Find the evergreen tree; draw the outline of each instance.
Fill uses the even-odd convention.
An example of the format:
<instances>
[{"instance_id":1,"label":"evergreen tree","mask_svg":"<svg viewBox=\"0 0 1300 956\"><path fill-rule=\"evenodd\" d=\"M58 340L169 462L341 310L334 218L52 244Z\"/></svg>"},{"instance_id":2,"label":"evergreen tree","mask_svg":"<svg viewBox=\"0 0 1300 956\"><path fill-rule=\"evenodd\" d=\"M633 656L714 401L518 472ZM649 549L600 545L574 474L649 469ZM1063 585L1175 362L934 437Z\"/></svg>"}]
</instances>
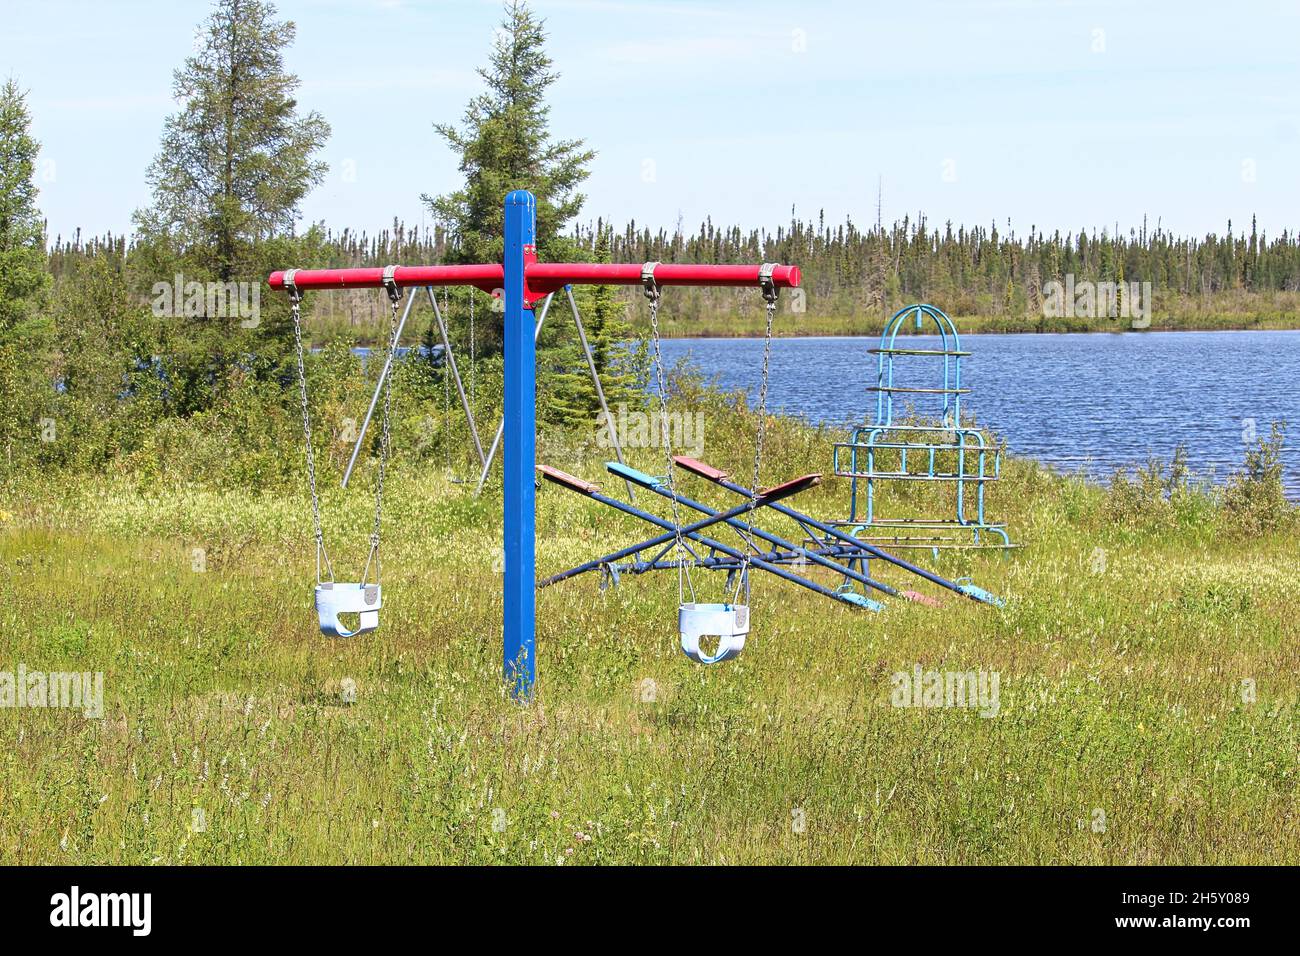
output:
<instances>
[{"instance_id":1,"label":"evergreen tree","mask_svg":"<svg viewBox=\"0 0 1300 956\"><path fill-rule=\"evenodd\" d=\"M578 287L575 293L592 358L611 414L617 415L620 404L639 407L646 399L640 388L648 377L648 357L643 342L634 342L626 318L626 301L613 286ZM594 425L601 405L575 328L562 312L553 323L554 337L546 350L539 375L543 384L539 387L542 417L548 421ZM595 262L611 262L611 232L604 224L597 222L594 252Z\"/></svg>"},{"instance_id":2,"label":"evergreen tree","mask_svg":"<svg viewBox=\"0 0 1300 956\"><path fill-rule=\"evenodd\" d=\"M49 282L46 265L44 224L36 205L37 189L33 178L39 145L30 134L30 116L24 94L11 78L0 89L0 334L35 314Z\"/></svg>"},{"instance_id":3,"label":"evergreen tree","mask_svg":"<svg viewBox=\"0 0 1300 956\"><path fill-rule=\"evenodd\" d=\"M251 372L261 378L278 377L291 340L284 301L261 296L268 271L290 264L310 265L320 236L315 228L299 240L292 234L302 198L324 177L325 164L313 158L329 135L329 125L315 112L300 116L293 95L300 81L283 68L283 51L296 36L293 22L275 20L275 7L264 0L218 0L200 35L200 47L174 75L174 96L183 106L165 121L160 151L147 173L154 202L134 216L140 243L132 262L137 284L157 295L158 283L175 285L174 276L181 275L186 283L246 283L260 295L257 317L233 316L227 300L210 316L212 301L205 301L198 314L172 315L165 320L185 331L168 357L168 374L175 381L176 413L188 414L211 406L237 367L251 361ZM172 304L189 295L184 289L171 288Z\"/></svg>"},{"instance_id":4,"label":"evergreen tree","mask_svg":"<svg viewBox=\"0 0 1300 956\"><path fill-rule=\"evenodd\" d=\"M643 342L634 342L627 320L626 300L612 286L595 286L589 297L590 306L585 312L586 328L594 362L608 403L614 412L619 403L642 403L645 398L639 390L646 376L647 357ZM595 262L611 263L612 230L598 223L598 236L595 247Z\"/></svg>"},{"instance_id":5,"label":"evergreen tree","mask_svg":"<svg viewBox=\"0 0 1300 956\"><path fill-rule=\"evenodd\" d=\"M295 39L295 24L274 19L275 7L264 0L218 0L204 28L201 47L174 75L174 97L184 105L165 121L160 151L147 173L154 199L151 207L136 214L136 224L144 239L161 240L222 282L260 275L259 243L292 232L302 198L323 178L327 166L314 158L331 132L326 121L315 112L299 117L293 94L300 80L283 69L283 50Z\"/></svg>"},{"instance_id":6,"label":"evergreen tree","mask_svg":"<svg viewBox=\"0 0 1300 956\"><path fill-rule=\"evenodd\" d=\"M543 24L522 0L510 0L487 67L478 71L488 89L470 101L461 127L441 123L434 127L459 157L459 168L466 180L460 189L438 197L422 196L435 217L450 233L455 246L451 256L455 262L500 261L503 253L503 196L515 189L529 189L537 199L537 244L541 257L556 259L558 233L579 212L585 197L575 189L589 174L586 166L596 155L579 140L552 140L548 129L550 108L545 103L546 92L558 77L546 52Z\"/></svg>"},{"instance_id":7,"label":"evergreen tree","mask_svg":"<svg viewBox=\"0 0 1300 956\"><path fill-rule=\"evenodd\" d=\"M460 126L436 123L435 128L457 155L464 182L458 190L436 197L422 196L450 243L446 258L455 262L500 262L504 249L503 197L512 190L529 189L536 198L536 241L539 257L555 261L576 258L583 251L573 239L560 236L561 231L579 212L585 197L575 190L589 174L586 166L596 155L579 140L554 140L550 135L547 92L558 77L544 48L546 36L542 23L522 0L509 0L488 64L478 71L487 89L470 100ZM579 380L586 368L569 322L551 321L539 342L539 402L543 419L568 420L584 415L587 404ZM501 352L500 322L484 322L479 334L480 354L489 363ZM456 317L448 316L454 341L465 341L469 291L453 295Z\"/></svg>"}]
</instances>

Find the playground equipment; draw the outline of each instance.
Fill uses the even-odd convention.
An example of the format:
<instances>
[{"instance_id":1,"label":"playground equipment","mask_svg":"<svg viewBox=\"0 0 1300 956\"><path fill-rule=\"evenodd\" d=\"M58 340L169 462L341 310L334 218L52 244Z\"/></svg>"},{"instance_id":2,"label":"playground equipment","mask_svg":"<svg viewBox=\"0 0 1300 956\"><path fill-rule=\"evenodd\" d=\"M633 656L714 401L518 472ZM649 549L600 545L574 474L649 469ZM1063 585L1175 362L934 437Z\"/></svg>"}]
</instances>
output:
<instances>
[{"instance_id":1,"label":"playground equipment","mask_svg":"<svg viewBox=\"0 0 1300 956\"><path fill-rule=\"evenodd\" d=\"M819 484L821 475L806 475L759 492L732 482L727 472L684 456L673 456L672 465L743 497L746 502L720 512L669 489L667 481L610 461L606 470L705 516L684 526L603 494L598 486L545 465L537 469L550 481L661 529L665 532L554 574L538 582L539 590L588 572L600 572L603 587L616 586L624 574L640 575L651 571L677 569L683 566L738 574L743 563L837 602L878 613L886 605L866 595L867 590L924 604L936 603L918 592L899 589L869 576L868 561L879 560L926 581L981 603L1001 607L1002 600L968 581L952 581L888 553L852 535L780 502ZM752 515L762 509L789 517L805 538L803 546L757 526ZM752 547L748 555L702 531L716 525L728 525L747 541L762 540L771 545L770 551ZM800 573L810 565L830 570L843 579L838 587L828 587ZM684 558L668 557L677 537L700 547L684 546Z\"/></svg>"},{"instance_id":2,"label":"playground equipment","mask_svg":"<svg viewBox=\"0 0 1300 956\"><path fill-rule=\"evenodd\" d=\"M301 325L301 293L295 282L295 270L289 270L282 278L282 286L288 290L291 305L316 551L315 605L322 632L331 637L347 638L377 628L381 599L381 583L380 537L382 525L383 492L390 442L391 378L386 378L379 463L376 482L374 523L370 538L370 549L360 582L335 582L333 567L324 544L319 495L317 488ZM393 267L384 269L379 281L390 297L391 311L385 370L390 369L400 329L406 318L397 321L401 292L393 277ZM340 613L357 613L360 621L356 629L348 631L339 618ZM379 396L378 388L367 415L368 421ZM375 570L375 584L367 584L372 565ZM411 310L408 300L406 315Z\"/></svg>"},{"instance_id":3,"label":"playground equipment","mask_svg":"<svg viewBox=\"0 0 1300 956\"><path fill-rule=\"evenodd\" d=\"M468 395L460 374L443 315L432 287L426 285L425 290L432 306L442 345L444 359L450 375L444 378L444 388L454 381L481 468L474 493L481 493L499 448L505 425L504 415L499 423L489 451L485 455L480 441L473 409L474 365L475 359L474 300L471 295L469 312L470 324L469 335L471 366L470 394ZM377 402L391 369L395 346L400 337L410 310L409 302L395 333L394 344L382 369L366 414L363 420L342 484L346 487L361 448ZM570 284L564 287L587 366L602 411L608 421L610 413L582 320ZM551 293L544 298L534 331L534 344L538 339L553 297ZM617 435L611 431L611 443L619 462L623 461L623 452ZM462 479L451 479L458 484ZM628 484L629 496L633 492Z\"/></svg>"},{"instance_id":4,"label":"playground equipment","mask_svg":"<svg viewBox=\"0 0 1300 956\"><path fill-rule=\"evenodd\" d=\"M968 598L996 606L1001 600L968 580L950 581L885 552L854 535L779 503L820 483L821 475L806 475L759 492L758 478L763 449L765 409L775 296L766 294L768 320L758 404L759 428L753 480L749 489L731 482L729 474L692 458L672 455L664 428L666 469L664 477L652 477L618 462L606 463L610 474L669 500L673 509L671 521L603 495L598 486L544 465L539 469L547 480L663 529L663 533L550 576L537 584L541 589L590 571L600 571L602 588L617 585L623 574L676 569L679 583L679 630L684 653L698 663L716 663L739 655L750 627L748 575L751 567L843 604L875 612L886 606L870 594L875 592L931 605L936 601L915 591L899 590L870 576L870 561L879 560ZM674 480L674 466L748 499L748 504L720 512L677 492ZM731 602L720 604L698 603L690 577L692 569L723 571L735 593ZM647 284L654 363L659 389L661 414L666 414L666 394L657 320L658 292ZM799 544L757 526L755 515L760 509L779 512L794 521L805 543ZM701 532L716 525L730 527L742 538L743 551ZM832 571L842 582L830 588L800 571L811 566ZM717 635L718 648L711 656L700 650L701 635ZM705 517L683 526L678 508L692 509ZM683 580L691 592L691 601L685 599ZM745 602L735 600L743 587Z\"/></svg>"},{"instance_id":5,"label":"playground equipment","mask_svg":"<svg viewBox=\"0 0 1300 956\"><path fill-rule=\"evenodd\" d=\"M834 445L834 474L851 480L849 517L832 524L849 529L855 537L904 549L929 549L936 555L940 549L1014 548L1004 525L988 521L985 514L985 485L1000 478L1001 451L989 445L982 430L962 421L961 397L971 391L961 383L961 359L971 354L961 348L956 326L943 311L929 304L913 304L898 310L885 325L878 347L869 351L878 357L877 385L869 389L877 394L876 422L854 428L849 441ZM885 482L923 482L954 486L956 513L950 517L882 517L877 511L877 486ZM918 386L901 384L895 361L903 356L941 363L941 376L936 375L936 384ZM896 396L939 396L937 420L899 421ZM921 331L927 319L934 324L941 343L939 349L899 346L896 336L910 318Z\"/></svg>"},{"instance_id":6,"label":"playground equipment","mask_svg":"<svg viewBox=\"0 0 1300 956\"><path fill-rule=\"evenodd\" d=\"M776 289L797 287L801 278L797 267L782 265L725 265L541 263L535 259L535 200L531 193L519 189L504 197L504 262L472 265L276 271L268 279L271 289L287 291L293 306L304 414L304 425L319 561L324 553L311 445L305 374L303 370L299 306L303 292L329 289L386 288L393 299L390 350L396 344L398 295L403 288L467 285L504 297L504 413L502 427L504 502L503 674L518 699L530 699L536 680L535 645L535 347L538 323L528 319L537 302L572 284L640 284L648 291L671 285L761 287L774 304ZM375 530L372 535L372 553L376 566L375 597L379 600L378 536L382 505L382 477L388 441L386 429L381 448ZM746 572L750 563L748 556L732 551ZM754 491L748 508L754 511L762 497ZM671 526L676 539L684 532L679 522ZM391 396L391 378L385 378L385 394ZM387 423L389 403L386 398L383 420ZM769 331L774 306L769 305ZM322 584L318 568L318 595Z\"/></svg>"},{"instance_id":7,"label":"playground equipment","mask_svg":"<svg viewBox=\"0 0 1300 956\"><path fill-rule=\"evenodd\" d=\"M730 601L707 603L698 601L691 573L691 563L683 556L696 554L687 545L682 531L679 505L684 502L675 491L670 431L668 427L667 389L658 319L662 291L654 278L655 263L647 263L642 272L643 291L649 302L649 314L665 456L665 491L656 483L646 485L642 480L645 476L623 466L622 474L630 489L632 481L668 496L672 507L674 538L672 548L684 558L675 562L678 579L678 627L681 646L687 657L697 663L710 664L732 659L742 651L749 630L750 575L752 540L739 557L739 566L729 570L727 582L731 594ZM770 354L778 291L772 279L775 264L764 264L759 270L759 282L765 304L766 324L757 416L757 431L753 469L755 491L750 496L750 514L758 507L760 494L757 490L764 449L766 424L766 401L770 371ZM711 656L701 649L700 638L709 635L718 637L718 648ZM807 487L820 481L820 476L806 476L786 485L791 488ZM690 591L690 601L686 600L686 590Z\"/></svg>"}]
</instances>

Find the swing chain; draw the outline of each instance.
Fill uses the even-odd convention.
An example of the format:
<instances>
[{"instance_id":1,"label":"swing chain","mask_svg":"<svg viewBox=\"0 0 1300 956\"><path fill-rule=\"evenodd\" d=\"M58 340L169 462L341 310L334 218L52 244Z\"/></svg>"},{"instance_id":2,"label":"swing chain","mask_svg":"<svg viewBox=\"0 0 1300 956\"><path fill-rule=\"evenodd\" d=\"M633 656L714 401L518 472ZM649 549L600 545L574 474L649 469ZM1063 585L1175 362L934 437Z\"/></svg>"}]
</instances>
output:
<instances>
[{"instance_id":1,"label":"swing chain","mask_svg":"<svg viewBox=\"0 0 1300 956\"><path fill-rule=\"evenodd\" d=\"M769 381L771 345L778 292L772 277L775 263L764 263L760 269L760 286L766 309L766 324L758 406L759 418L751 490L751 509L756 506L759 487L759 476L764 449L766 426L766 406Z\"/></svg>"},{"instance_id":2,"label":"swing chain","mask_svg":"<svg viewBox=\"0 0 1300 956\"><path fill-rule=\"evenodd\" d=\"M766 409L770 371L770 355L778 293L772 276L776 264L764 263L760 269L760 287L766 310L766 323L762 365L757 409L758 419L748 521L752 523L753 513L757 507L760 487L760 476L766 436ZM745 604L749 604L749 572L751 553L747 550L740 568L741 581L737 584L737 596L741 587L745 590ZM751 552L759 550L756 543L750 538L749 543Z\"/></svg>"},{"instance_id":3,"label":"swing chain","mask_svg":"<svg viewBox=\"0 0 1300 956\"><path fill-rule=\"evenodd\" d=\"M661 302L661 289L654 277L654 270L660 263L653 261L644 263L641 278L644 293L649 301L649 315L651 327L654 362L660 409L660 437L665 453L665 480L671 503L674 539L674 553L680 556L688 551L681 530L681 520L674 482L674 467L668 418L666 377L662 355L658 314ZM691 601L695 602L695 594L689 568L684 560L678 560L679 603L684 602L683 579L691 594Z\"/></svg>"},{"instance_id":4,"label":"swing chain","mask_svg":"<svg viewBox=\"0 0 1300 956\"><path fill-rule=\"evenodd\" d=\"M306 456L316 549L317 583L321 583L322 562L329 573L329 581L333 582L333 570L324 546L319 497L317 486L305 368L301 321L301 304L303 297L294 280L297 270L291 269L284 273L284 285L290 301L295 343Z\"/></svg>"},{"instance_id":5,"label":"swing chain","mask_svg":"<svg viewBox=\"0 0 1300 956\"><path fill-rule=\"evenodd\" d=\"M385 381L384 404L381 422L380 453L376 484L375 513L370 542L371 547L362 579L363 583L367 581L372 560L375 567L375 583L379 585L381 577L380 545L382 520L384 484L391 440L391 402L393 374L389 374ZM390 299L391 309L385 361L396 354L399 305L404 292L395 282L395 266L389 266L384 269L383 282Z\"/></svg>"}]
</instances>

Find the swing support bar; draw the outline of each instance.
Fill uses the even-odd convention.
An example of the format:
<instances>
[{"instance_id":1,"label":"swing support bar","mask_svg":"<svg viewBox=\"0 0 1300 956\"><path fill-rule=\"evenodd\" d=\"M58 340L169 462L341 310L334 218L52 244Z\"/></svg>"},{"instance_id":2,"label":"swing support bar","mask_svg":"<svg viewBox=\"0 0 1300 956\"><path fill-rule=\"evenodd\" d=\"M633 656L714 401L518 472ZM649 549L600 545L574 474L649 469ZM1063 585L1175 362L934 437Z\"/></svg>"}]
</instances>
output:
<instances>
[{"instance_id":1,"label":"swing support bar","mask_svg":"<svg viewBox=\"0 0 1300 956\"><path fill-rule=\"evenodd\" d=\"M526 306L569 285L643 285L643 264L583 263L542 263L536 261L534 245L530 240L525 251ZM500 264L421 266L398 266L392 268L391 281L399 288L429 286L473 286L498 297L506 293L506 269ZM658 286L760 287L762 283L762 265L706 265L663 263L654 263L650 274ZM384 267L310 270L296 270L291 281L300 292L385 287ZM799 287L801 276L798 266L777 265L771 269L771 281L776 288ZM284 274L282 270L271 273L267 284L275 291L285 290ZM521 191L507 195L506 204Z\"/></svg>"},{"instance_id":2,"label":"swing support bar","mask_svg":"<svg viewBox=\"0 0 1300 956\"><path fill-rule=\"evenodd\" d=\"M346 488L364 442L365 436L382 392L385 381L390 372L395 356L396 348L414 303L414 297L408 297L392 340L388 344L386 361L380 372L375 389L360 428L359 433L341 482L342 487Z\"/></svg>"},{"instance_id":3,"label":"swing support bar","mask_svg":"<svg viewBox=\"0 0 1300 956\"><path fill-rule=\"evenodd\" d=\"M536 200L530 192L516 189L504 199L504 262L485 264L310 270L295 270L290 280L297 293L337 289L469 285L504 299L504 420L503 435L504 507L503 664L505 678L516 700L531 700L535 682L535 532L536 364L534 304L568 285L644 285L647 270L655 285L794 288L800 286L800 269L789 265L746 265L543 263L536 261ZM267 279L271 290L286 290L285 271L275 271Z\"/></svg>"}]
</instances>

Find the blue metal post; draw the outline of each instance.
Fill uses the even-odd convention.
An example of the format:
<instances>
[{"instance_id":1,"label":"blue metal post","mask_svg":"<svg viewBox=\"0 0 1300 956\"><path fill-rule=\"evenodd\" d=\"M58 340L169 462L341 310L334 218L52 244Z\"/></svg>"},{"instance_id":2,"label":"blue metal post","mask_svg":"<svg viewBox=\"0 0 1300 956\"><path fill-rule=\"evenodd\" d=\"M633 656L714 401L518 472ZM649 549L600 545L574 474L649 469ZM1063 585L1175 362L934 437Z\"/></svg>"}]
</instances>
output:
<instances>
[{"instance_id":1,"label":"blue metal post","mask_svg":"<svg viewBox=\"0 0 1300 956\"><path fill-rule=\"evenodd\" d=\"M531 700L535 679L535 352L533 312L525 305L525 267L535 248L535 199L529 191L517 190L507 194L504 203L504 440L503 463L504 491L504 531L503 648L504 676L516 700Z\"/></svg>"}]
</instances>

